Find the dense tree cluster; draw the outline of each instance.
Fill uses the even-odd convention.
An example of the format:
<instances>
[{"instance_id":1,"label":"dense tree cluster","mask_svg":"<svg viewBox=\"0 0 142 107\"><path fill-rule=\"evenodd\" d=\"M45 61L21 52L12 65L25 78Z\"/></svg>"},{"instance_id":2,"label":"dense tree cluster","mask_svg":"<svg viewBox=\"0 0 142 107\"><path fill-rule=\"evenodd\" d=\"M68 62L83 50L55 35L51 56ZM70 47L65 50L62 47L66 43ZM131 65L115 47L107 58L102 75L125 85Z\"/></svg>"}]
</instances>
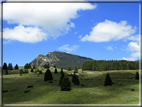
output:
<instances>
[{"instance_id":1,"label":"dense tree cluster","mask_svg":"<svg viewBox=\"0 0 142 107\"><path fill-rule=\"evenodd\" d=\"M30 69L31 67L30 63L26 63L24 66L24 69Z\"/></svg>"},{"instance_id":2,"label":"dense tree cluster","mask_svg":"<svg viewBox=\"0 0 142 107\"><path fill-rule=\"evenodd\" d=\"M133 61L119 60L120 61L114 60L107 61L105 60L95 60L91 61L87 61L83 63L82 68L84 70L100 71L115 70L135 70L139 69L139 61Z\"/></svg>"}]
</instances>

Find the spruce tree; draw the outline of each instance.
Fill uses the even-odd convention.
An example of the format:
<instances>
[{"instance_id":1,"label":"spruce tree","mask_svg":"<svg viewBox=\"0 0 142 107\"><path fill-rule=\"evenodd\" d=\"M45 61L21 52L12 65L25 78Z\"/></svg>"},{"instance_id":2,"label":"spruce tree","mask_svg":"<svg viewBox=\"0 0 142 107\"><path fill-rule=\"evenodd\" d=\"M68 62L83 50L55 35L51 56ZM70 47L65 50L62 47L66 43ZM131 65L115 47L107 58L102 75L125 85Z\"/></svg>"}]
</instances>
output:
<instances>
[{"instance_id":1,"label":"spruce tree","mask_svg":"<svg viewBox=\"0 0 142 107\"><path fill-rule=\"evenodd\" d=\"M15 69L19 69L17 63L15 66Z\"/></svg>"},{"instance_id":2,"label":"spruce tree","mask_svg":"<svg viewBox=\"0 0 142 107\"><path fill-rule=\"evenodd\" d=\"M64 77L64 71L61 75L59 82L59 87L61 84L62 80Z\"/></svg>"},{"instance_id":3,"label":"spruce tree","mask_svg":"<svg viewBox=\"0 0 142 107\"><path fill-rule=\"evenodd\" d=\"M72 76L72 82L76 85L80 85L80 82L77 75L75 75L75 72Z\"/></svg>"},{"instance_id":4,"label":"spruce tree","mask_svg":"<svg viewBox=\"0 0 142 107\"><path fill-rule=\"evenodd\" d=\"M76 65L74 71L76 73L78 73L78 69Z\"/></svg>"},{"instance_id":5,"label":"spruce tree","mask_svg":"<svg viewBox=\"0 0 142 107\"><path fill-rule=\"evenodd\" d=\"M31 67L31 72L33 72L33 69Z\"/></svg>"},{"instance_id":6,"label":"spruce tree","mask_svg":"<svg viewBox=\"0 0 142 107\"><path fill-rule=\"evenodd\" d=\"M68 67L68 71L71 71L71 69L72 68Z\"/></svg>"},{"instance_id":7,"label":"spruce tree","mask_svg":"<svg viewBox=\"0 0 142 107\"><path fill-rule=\"evenodd\" d=\"M61 73L60 71L61 75L63 72L63 68L61 68Z\"/></svg>"},{"instance_id":8,"label":"spruce tree","mask_svg":"<svg viewBox=\"0 0 142 107\"><path fill-rule=\"evenodd\" d=\"M5 70L7 70L7 65L8 64L4 63L3 68Z\"/></svg>"},{"instance_id":9,"label":"spruce tree","mask_svg":"<svg viewBox=\"0 0 142 107\"><path fill-rule=\"evenodd\" d=\"M61 91L70 91L71 89L71 83L68 77L64 77L61 84Z\"/></svg>"},{"instance_id":10,"label":"spruce tree","mask_svg":"<svg viewBox=\"0 0 142 107\"><path fill-rule=\"evenodd\" d=\"M48 69L50 68L48 68L45 73L44 80L44 81L53 80L52 74L50 70Z\"/></svg>"},{"instance_id":11,"label":"spruce tree","mask_svg":"<svg viewBox=\"0 0 142 107\"><path fill-rule=\"evenodd\" d=\"M20 76L22 76L23 72L23 70L21 68L19 71Z\"/></svg>"},{"instance_id":12,"label":"spruce tree","mask_svg":"<svg viewBox=\"0 0 142 107\"><path fill-rule=\"evenodd\" d=\"M108 73L107 72L104 84L104 86L110 85L114 84L113 83Z\"/></svg>"},{"instance_id":13,"label":"spruce tree","mask_svg":"<svg viewBox=\"0 0 142 107\"><path fill-rule=\"evenodd\" d=\"M140 73L136 72L136 76L135 79L138 80L139 80L139 74Z\"/></svg>"},{"instance_id":14,"label":"spruce tree","mask_svg":"<svg viewBox=\"0 0 142 107\"><path fill-rule=\"evenodd\" d=\"M56 68L55 67L55 72L53 73L58 73Z\"/></svg>"}]
</instances>

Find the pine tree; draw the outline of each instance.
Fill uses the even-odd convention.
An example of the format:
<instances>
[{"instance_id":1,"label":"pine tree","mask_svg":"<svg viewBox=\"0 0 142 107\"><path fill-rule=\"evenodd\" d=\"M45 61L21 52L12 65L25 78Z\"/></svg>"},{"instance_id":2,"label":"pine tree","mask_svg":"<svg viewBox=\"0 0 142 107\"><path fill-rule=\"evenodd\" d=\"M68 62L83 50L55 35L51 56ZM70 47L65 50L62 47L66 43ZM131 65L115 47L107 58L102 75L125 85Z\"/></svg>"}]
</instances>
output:
<instances>
[{"instance_id":1,"label":"pine tree","mask_svg":"<svg viewBox=\"0 0 142 107\"><path fill-rule=\"evenodd\" d=\"M23 72L23 70L21 68L19 71L20 76L22 76Z\"/></svg>"},{"instance_id":2,"label":"pine tree","mask_svg":"<svg viewBox=\"0 0 142 107\"><path fill-rule=\"evenodd\" d=\"M58 73L56 68L55 67L55 72L53 73Z\"/></svg>"},{"instance_id":3,"label":"pine tree","mask_svg":"<svg viewBox=\"0 0 142 107\"><path fill-rule=\"evenodd\" d=\"M68 71L71 71L71 69L72 68L68 67Z\"/></svg>"},{"instance_id":4,"label":"pine tree","mask_svg":"<svg viewBox=\"0 0 142 107\"><path fill-rule=\"evenodd\" d=\"M7 70L7 65L8 64L4 63L3 68L5 70Z\"/></svg>"},{"instance_id":5,"label":"pine tree","mask_svg":"<svg viewBox=\"0 0 142 107\"><path fill-rule=\"evenodd\" d=\"M31 72L33 72L33 69L31 67Z\"/></svg>"},{"instance_id":6,"label":"pine tree","mask_svg":"<svg viewBox=\"0 0 142 107\"><path fill-rule=\"evenodd\" d=\"M75 75L75 72L73 76L72 74L72 82L76 85L80 85L80 82L77 75Z\"/></svg>"},{"instance_id":7,"label":"pine tree","mask_svg":"<svg viewBox=\"0 0 142 107\"><path fill-rule=\"evenodd\" d=\"M114 84L113 83L108 73L107 72L104 84L104 86L110 85Z\"/></svg>"},{"instance_id":8,"label":"pine tree","mask_svg":"<svg viewBox=\"0 0 142 107\"><path fill-rule=\"evenodd\" d=\"M15 66L15 69L19 69L17 63Z\"/></svg>"},{"instance_id":9,"label":"pine tree","mask_svg":"<svg viewBox=\"0 0 142 107\"><path fill-rule=\"evenodd\" d=\"M74 71L76 73L78 73L78 69L76 65Z\"/></svg>"},{"instance_id":10,"label":"pine tree","mask_svg":"<svg viewBox=\"0 0 142 107\"><path fill-rule=\"evenodd\" d=\"M70 91L71 89L71 83L68 77L64 77L61 84L61 91Z\"/></svg>"},{"instance_id":11,"label":"pine tree","mask_svg":"<svg viewBox=\"0 0 142 107\"><path fill-rule=\"evenodd\" d=\"M59 82L59 87L61 84L62 80L64 77L64 71L61 75Z\"/></svg>"},{"instance_id":12,"label":"pine tree","mask_svg":"<svg viewBox=\"0 0 142 107\"><path fill-rule=\"evenodd\" d=\"M140 73L136 72L136 76L135 79L138 80L139 80L139 74Z\"/></svg>"},{"instance_id":13,"label":"pine tree","mask_svg":"<svg viewBox=\"0 0 142 107\"><path fill-rule=\"evenodd\" d=\"M50 70L48 69L50 68L48 68L45 73L44 80L44 81L53 80L52 74Z\"/></svg>"},{"instance_id":14,"label":"pine tree","mask_svg":"<svg viewBox=\"0 0 142 107\"><path fill-rule=\"evenodd\" d=\"M63 69L62 67L60 73L62 74L63 73Z\"/></svg>"}]
</instances>

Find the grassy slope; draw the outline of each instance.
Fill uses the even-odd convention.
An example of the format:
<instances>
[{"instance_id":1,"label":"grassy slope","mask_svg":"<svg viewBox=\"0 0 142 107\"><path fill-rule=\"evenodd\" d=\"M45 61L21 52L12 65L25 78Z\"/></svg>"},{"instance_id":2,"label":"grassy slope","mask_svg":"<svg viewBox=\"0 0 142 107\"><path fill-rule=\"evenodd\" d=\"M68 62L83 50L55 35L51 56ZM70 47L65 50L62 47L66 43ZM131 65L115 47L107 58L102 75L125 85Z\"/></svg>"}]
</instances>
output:
<instances>
[{"instance_id":1,"label":"grassy slope","mask_svg":"<svg viewBox=\"0 0 142 107\"><path fill-rule=\"evenodd\" d=\"M38 77L39 76L35 73L24 74L20 77L19 74L15 75L13 75L12 72L19 72L15 70L14 70L8 73L12 74L12 75L4 75L3 78L3 90L7 90L10 92L4 93L3 94L3 103L6 104L139 104L139 83L137 80L133 80L134 77L137 70L126 70L120 71L122 70L116 71L103 71L101 72L97 71L93 72L89 71L84 71L84 73L79 75L80 83L85 85L83 86L76 86L72 83L72 90L68 92L64 91L60 91L60 87L58 85L59 83L60 73L56 74L52 73L53 75L53 83L44 82L44 74L42 74ZM109 73L111 78L114 83L112 86L103 86L105 78L105 73ZM30 93L24 93L24 90L28 90L30 89ZM27 85L33 85L33 88L28 88L27 89ZM72 71L65 71L67 70L63 71L69 73L74 72ZM54 72L54 68L50 68L52 72ZM136 91L131 91L132 87ZM73 78L69 77L70 81ZM79 70L80 73L83 70ZM59 73L60 69L58 69Z\"/></svg>"}]
</instances>

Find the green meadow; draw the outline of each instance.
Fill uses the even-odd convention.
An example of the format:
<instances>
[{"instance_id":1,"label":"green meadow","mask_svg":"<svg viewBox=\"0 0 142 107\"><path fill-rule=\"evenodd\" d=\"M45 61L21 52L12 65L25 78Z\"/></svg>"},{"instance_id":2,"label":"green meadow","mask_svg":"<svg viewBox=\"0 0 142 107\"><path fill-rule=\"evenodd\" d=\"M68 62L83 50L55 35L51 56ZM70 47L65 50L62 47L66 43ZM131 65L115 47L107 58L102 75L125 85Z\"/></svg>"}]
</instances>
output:
<instances>
[{"instance_id":1,"label":"green meadow","mask_svg":"<svg viewBox=\"0 0 142 107\"><path fill-rule=\"evenodd\" d=\"M56 75L54 72L54 68L50 66L50 69L52 73L53 78L53 82L49 83L48 81L44 82L44 74L46 70L46 69L42 68L38 68L41 69L43 73L38 76L38 73L32 72L31 73L29 68L29 73L20 75L18 70L9 70L9 75L3 75L3 90L8 90L8 92L3 93L3 104L139 104L139 81L137 80L133 80L134 77L135 79L136 72L139 70L123 70L99 71L83 71L83 73L82 74L82 69L79 69L78 74L79 72L78 78L79 76L80 84L79 86L75 85L71 82L71 90L69 91L61 91L61 87L59 85L59 81L61 74L59 73L60 69L56 69L59 71ZM109 74L114 84L110 86L104 86L104 84L106 73L110 73ZM73 73L73 70L71 71L64 70L65 75L69 77L70 81L72 80L72 76L68 76L67 74L69 73ZM26 87L30 85L34 85L31 89ZM26 90L30 90L30 92L26 93L23 92ZM131 90L134 89L134 91Z\"/></svg>"}]
</instances>

